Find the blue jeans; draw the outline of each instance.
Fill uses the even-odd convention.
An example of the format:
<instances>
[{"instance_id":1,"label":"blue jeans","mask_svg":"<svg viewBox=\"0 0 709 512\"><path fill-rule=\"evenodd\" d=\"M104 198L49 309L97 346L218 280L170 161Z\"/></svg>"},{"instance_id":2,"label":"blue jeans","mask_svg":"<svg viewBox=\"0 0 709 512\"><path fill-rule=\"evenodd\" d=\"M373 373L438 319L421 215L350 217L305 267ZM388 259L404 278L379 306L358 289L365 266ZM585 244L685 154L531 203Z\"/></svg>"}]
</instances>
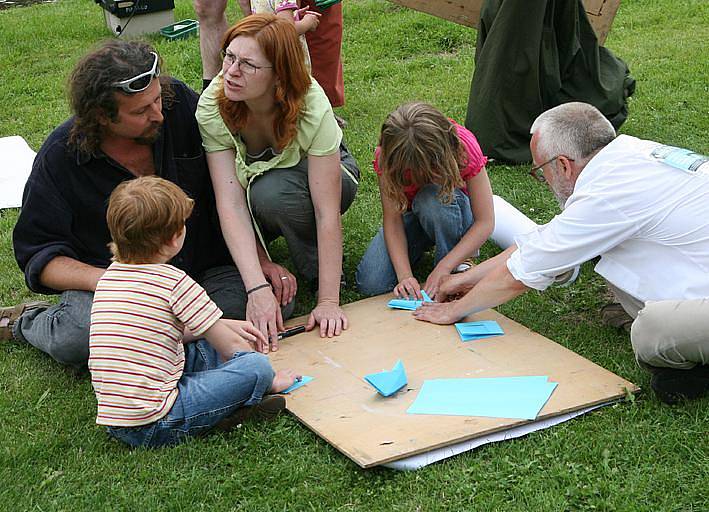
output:
<instances>
[{"instance_id":1,"label":"blue jeans","mask_svg":"<svg viewBox=\"0 0 709 512\"><path fill-rule=\"evenodd\" d=\"M411 211L403 213L403 222L407 242L409 261L413 267L428 249L435 245L435 261L436 265L457 244L473 223L470 201L467 195L456 189L453 201L449 204L443 204L438 197L440 186L430 184L421 188L413 200ZM398 283L396 273L389 256L384 237L383 228L381 228L371 242L357 268L356 279L359 292L366 295L377 295L391 291Z\"/></svg>"},{"instance_id":2,"label":"blue jeans","mask_svg":"<svg viewBox=\"0 0 709 512\"><path fill-rule=\"evenodd\" d=\"M185 365L184 372L177 385L179 392L177 399L167 415L161 419L148 425L136 427L107 427L108 434L133 447L155 447L178 444L187 438L205 434L220 421L230 415L238 408L259 403L264 395L271 387L274 372L266 355L254 352L238 352L228 361L220 364L217 352L204 339L185 345Z\"/></svg>"},{"instance_id":3,"label":"blue jeans","mask_svg":"<svg viewBox=\"0 0 709 512\"><path fill-rule=\"evenodd\" d=\"M62 292L59 303L48 308L37 308L26 311L15 324L13 331L15 337L32 345L44 352L60 363L78 368L86 367L89 354L88 343L93 292L73 290ZM209 296L224 313L224 318L233 319L244 319L247 299L245 288L237 269L233 266L220 266L208 270L196 278ZM292 314L295 300L282 308L284 320Z\"/></svg>"}]
</instances>

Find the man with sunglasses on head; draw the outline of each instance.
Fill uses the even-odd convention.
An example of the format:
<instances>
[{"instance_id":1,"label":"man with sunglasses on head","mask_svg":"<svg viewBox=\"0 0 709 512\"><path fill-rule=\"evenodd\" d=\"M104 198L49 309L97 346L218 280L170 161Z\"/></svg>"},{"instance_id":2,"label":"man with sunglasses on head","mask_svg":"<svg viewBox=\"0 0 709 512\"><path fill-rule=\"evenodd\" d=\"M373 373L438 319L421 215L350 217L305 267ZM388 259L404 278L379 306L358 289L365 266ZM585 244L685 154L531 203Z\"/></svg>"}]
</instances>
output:
<instances>
[{"instance_id":1,"label":"man with sunglasses on head","mask_svg":"<svg viewBox=\"0 0 709 512\"><path fill-rule=\"evenodd\" d=\"M562 213L547 224L516 238L516 245L465 273L453 276L441 286L440 292L448 297L463 296L448 303L425 303L414 314L417 319L442 324L453 323L468 315L505 303L530 289L544 290L575 266L600 256L595 269L604 278L632 324L631 339L637 362L652 374L651 387L665 404L704 396L709 388L709 158L690 151L624 135L617 136L611 124L595 107L582 103L566 103L541 114L531 127L532 174L549 185L562 207Z\"/></svg>"},{"instance_id":2,"label":"man with sunglasses on head","mask_svg":"<svg viewBox=\"0 0 709 512\"><path fill-rule=\"evenodd\" d=\"M145 43L112 40L83 58L75 67L69 79L69 97L74 116L51 133L36 156L24 193L22 209L13 234L15 256L30 289L36 293L61 294L59 304L33 303L0 309L0 338L13 338L29 342L61 363L80 368L87 364L89 319L94 289L111 261L106 213L109 196L119 183L139 176L156 175L178 184L196 203L188 222L184 247L172 262L201 284L224 313L224 318L244 318L245 300L243 285L226 249L218 223L213 192L195 116L198 95L181 82L160 74L160 57Z\"/></svg>"}]
</instances>

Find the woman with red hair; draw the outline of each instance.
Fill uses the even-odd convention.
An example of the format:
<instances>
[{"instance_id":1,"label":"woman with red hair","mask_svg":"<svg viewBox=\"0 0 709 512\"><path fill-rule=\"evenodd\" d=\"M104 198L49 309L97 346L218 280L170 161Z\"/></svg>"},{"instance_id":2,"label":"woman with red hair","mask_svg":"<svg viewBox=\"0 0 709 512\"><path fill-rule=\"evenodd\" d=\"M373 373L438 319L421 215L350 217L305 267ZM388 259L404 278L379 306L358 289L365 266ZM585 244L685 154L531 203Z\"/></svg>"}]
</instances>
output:
<instances>
[{"instance_id":1,"label":"woman with red hair","mask_svg":"<svg viewBox=\"0 0 709 512\"><path fill-rule=\"evenodd\" d=\"M224 238L241 275L247 297L245 316L271 340L271 350L277 349L277 335L284 328L280 306L289 311L297 289L296 278L282 266L271 262L266 249L269 242L280 236L285 238L291 258L299 274L318 285L317 303L308 320L308 330L319 324L321 336L335 336L348 327L348 321L339 304L342 263L342 235L340 217L353 201L358 186L359 168L342 143L342 134L323 89L306 72L302 47L293 24L274 15L260 14L244 18L226 32L222 46L223 63L221 71L200 97L197 114L215 193L217 208ZM254 226L260 243L255 240Z\"/></svg>"}]
</instances>

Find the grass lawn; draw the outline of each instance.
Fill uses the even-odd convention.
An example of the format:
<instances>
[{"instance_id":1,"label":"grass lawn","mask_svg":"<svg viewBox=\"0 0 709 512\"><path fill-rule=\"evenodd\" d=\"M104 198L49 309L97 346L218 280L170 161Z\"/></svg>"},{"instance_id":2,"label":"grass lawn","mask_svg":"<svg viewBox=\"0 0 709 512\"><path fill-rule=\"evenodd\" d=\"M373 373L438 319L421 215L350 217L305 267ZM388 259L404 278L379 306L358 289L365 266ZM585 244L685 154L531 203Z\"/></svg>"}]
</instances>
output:
<instances>
[{"instance_id":1,"label":"grass lawn","mask_svg":"<svg viewBox=\"0 0 709 512\"><path fill-rule=\"evenodd\" d=\"M409 474L382 469L362 470L287 414L270 425L247 426L227 435L217 435L170 449L131 451L110 440L94 423L95 401L88 377L70 373L33 348L16 343L0 344L0 510L189 510L502 510L573 510L709 511L709 403L707 399L675 407L664 406L649 393L527 437L482 448ZM402 101L425 99L459 121L464 119L473 65L475 31L378 0L346 0L344 53L347 105L338 112L350 122L345 137L365 173L357 199L345 218L345 271L350 285L342 294L347 302L360 298L352 287L355 266L380 222L380 204L370 160L384 116ZM709 153L709 3L704 0L623 0L606 45L627 62L638 83L622 132ZM69 69L95 42L108 36L101 9L89 0L60 0L56 3L0 11L0 136L22 135L36 151L50 131L69 115L64 89ZM602 326L597 311L609 299L604 284L587 263L574 287L529 294L499 308L501 312L644 388L650 377L636 366L627 335ZM493 189L538 222L547 222L558 211L551 193L526 175L525 166L490 165ZM12 256L11 235L18 211L0 211L0 304L9 305L31 297ZM198 89L201 73L197 38L172 43L151 36L171 73ZM176 0L175 19L195 18L190 0ZM300 311L304 313L312 297L302 293ZM239 17L236 2L230 2L230 20ZM498 249L487 243L482 255L491 257Z\"/></svg>"}]
</instances>

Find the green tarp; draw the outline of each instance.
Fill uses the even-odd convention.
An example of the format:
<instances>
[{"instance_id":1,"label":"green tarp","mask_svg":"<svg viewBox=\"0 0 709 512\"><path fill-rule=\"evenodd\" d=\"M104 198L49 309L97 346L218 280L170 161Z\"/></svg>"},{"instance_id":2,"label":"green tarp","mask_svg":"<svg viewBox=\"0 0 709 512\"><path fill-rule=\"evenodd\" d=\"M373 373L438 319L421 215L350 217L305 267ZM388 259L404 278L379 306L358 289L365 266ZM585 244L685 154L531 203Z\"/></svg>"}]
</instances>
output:
<instances>
[{"instance_id":1,"label":"green tarp","mask_svg":"<svg viewBox=\"0 0 709 512\"><path fill-rule=\"evenodd\" d=\"M635 84L625 63L599 44L580 0L487 0L482 8L476 50L476 65L472 83L465 126L475 134L485 154L490 157L509 162L527 162L531 160L529 149L529 130L534 119L546 109L571 101L583 101L594 105L618 128L627 118L627 98L634 92Z\"/></svg>"}]
</instances>

